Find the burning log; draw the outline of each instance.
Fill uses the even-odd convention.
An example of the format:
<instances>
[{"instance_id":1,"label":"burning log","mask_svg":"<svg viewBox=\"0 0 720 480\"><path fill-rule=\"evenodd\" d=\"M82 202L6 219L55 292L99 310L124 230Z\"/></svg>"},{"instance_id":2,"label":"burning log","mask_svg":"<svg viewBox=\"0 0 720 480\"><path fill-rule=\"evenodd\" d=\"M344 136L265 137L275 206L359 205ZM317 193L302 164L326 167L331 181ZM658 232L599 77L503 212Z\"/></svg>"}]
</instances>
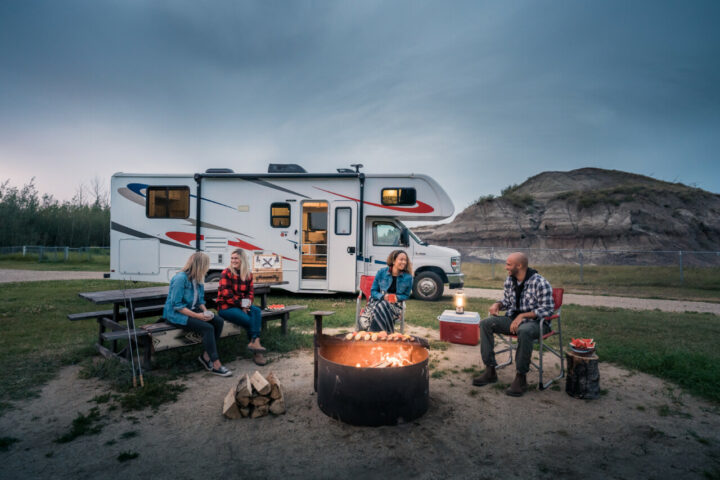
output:
<instances>
[{"instance_id":1,"label":"burning log","mask_svg":"<svg viewBox=\"0 0 720 480\"><path fill-rule=\"evenodd\" d=\"M241 418L258 418L272 413L276 415L283 414L286 410L282 386L274 373L269 373L266 379L256 370L252 375L245 375L241 376L237 386L231 389L225 397L223 404L223 415L230 419Z\"/></svg>"}]
</instances>

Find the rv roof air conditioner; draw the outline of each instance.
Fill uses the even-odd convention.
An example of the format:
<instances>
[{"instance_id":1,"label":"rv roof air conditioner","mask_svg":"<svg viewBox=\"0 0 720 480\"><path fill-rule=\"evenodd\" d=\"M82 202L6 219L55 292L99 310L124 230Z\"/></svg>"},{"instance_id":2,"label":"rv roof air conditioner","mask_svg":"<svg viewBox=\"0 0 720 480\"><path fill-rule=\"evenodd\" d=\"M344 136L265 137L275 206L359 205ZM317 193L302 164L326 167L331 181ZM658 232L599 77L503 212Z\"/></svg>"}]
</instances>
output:
<instances>
[{"instance_id":1,"label":"rv roof air conditioner","mask_svg":"<svg viewBox=\"0 0 720 480\"><path fill-rule=\"evenodd\" d=\"M271 163L268 167L268 173L307 173L305 169L297 164L277 164Z\"/></svg>"},{"instance_id":2,"label":"rv roof air conditioner","mask_svg":"<svg viewBox=\"0 0 720 480\"><path fill-rule=\"evenodd\" d=\"M222 174L224 173L231 174L235 172L231 169L227 168L208 168L210 169L206 169L205 173L212 174Z\"/></svg>"}]
</instances>

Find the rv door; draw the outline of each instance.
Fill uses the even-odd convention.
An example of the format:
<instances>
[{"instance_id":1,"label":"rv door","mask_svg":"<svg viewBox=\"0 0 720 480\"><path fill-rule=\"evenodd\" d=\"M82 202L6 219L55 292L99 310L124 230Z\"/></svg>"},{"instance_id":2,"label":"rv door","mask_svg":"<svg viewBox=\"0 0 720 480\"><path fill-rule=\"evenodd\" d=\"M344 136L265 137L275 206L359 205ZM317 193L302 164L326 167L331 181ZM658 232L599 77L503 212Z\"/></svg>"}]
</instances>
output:
<instances>
[{"instance_id":1,"label":"rv door","mask_svg":"<svg viewBox=\"0 0 720 480\"><path fill-rule=\"evenodd\" d=\"M331 201L330 224L330 238L328 252L328 272L329 291L355 292L356 250L357 229L356 212L356 201Z\"/></svg>"}]
</instances>

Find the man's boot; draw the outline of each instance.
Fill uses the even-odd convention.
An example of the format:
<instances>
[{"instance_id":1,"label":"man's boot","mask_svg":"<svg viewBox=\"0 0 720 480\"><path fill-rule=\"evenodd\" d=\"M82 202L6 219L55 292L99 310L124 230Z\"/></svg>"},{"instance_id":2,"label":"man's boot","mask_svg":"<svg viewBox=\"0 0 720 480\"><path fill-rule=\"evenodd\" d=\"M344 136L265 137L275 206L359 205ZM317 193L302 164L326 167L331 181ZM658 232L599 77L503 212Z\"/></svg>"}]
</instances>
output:
<instances>
[{"instance_id":1,"label":"man's boot","mask_svg":"<svg viewBox=\"0 0 720 480\"><path fill-rule=\"evenodd\" d=\"M526 374L517 373L515 378L508 389L506 390L506 394L510 396L519 397L523 395L527 388Z\"/></svg>"},{"instance_id":2,"label":"man's boot","mask_svg":"<svg viewBox=\"0 0 720 480\"><path fill-rule=\"evenodd\" d=\"M496 383L498 379L495 367L489 365L481 376L475 377L472 382L473 385L478 386L482 386L486 385L490 383Z\"/></svg>"}]
</instances>

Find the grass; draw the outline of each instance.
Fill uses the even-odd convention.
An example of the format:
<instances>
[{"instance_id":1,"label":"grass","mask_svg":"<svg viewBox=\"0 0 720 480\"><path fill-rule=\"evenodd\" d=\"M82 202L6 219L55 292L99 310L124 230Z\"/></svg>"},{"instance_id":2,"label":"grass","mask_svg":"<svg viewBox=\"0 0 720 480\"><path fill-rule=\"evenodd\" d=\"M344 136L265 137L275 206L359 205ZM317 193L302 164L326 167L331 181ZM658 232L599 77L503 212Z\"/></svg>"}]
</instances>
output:
<instances>
[{"instance_id":1,"label":"grass","mask_svg":"<svg viewBox=\"0 0 720 480\"><path fill-rule=\"evenodd\" d=\"M543 265L534 267L554 286L565 288L568 293L584 293L598 295L613 295L646 298L656 298L720 302L720 267L701 268L697 267L684 267L684 282L680 282L679 267L651 266L607 266L585 265L583 269L583 282L580 281L578 265ZM503 263L495 263L495 278L492 274L492 265L477 263L463 263L462 270L466 274L465 287L492 288L501 289L506 276Z\"/></svg>"},{"instance_id":2,"label":"grass","mask_svg":"<svg viewBox=\"0 0 720 480\"><path fill-rule=\"evenodd\" d=\"M98 434L104 426L101 422L100 424L101 418L98 407L94 407L85 415L79 412L77 417L72 422L70 431L55 439L55 443L67 443L82 435L89 435Z\"/></svg>"},{"instance_id":3,"label":"grass","mask_svg":"<svg viewBox=\"0 0 720 480\"><path fill-rule=\"evenodd\" d=\"M92 253L88 255L87 253L70 252L68 260L64 260L64 256L62 252L47 252L40 261L38 253L28 253L24 258L21 253L7 254L0 255L0 269L9 269L38 270L45 271L49 270L70 271L100 271L105 272L109 271L110 258L109 253Z\"/></svg>"},{"instance_id":4,"label":"grass","mask_svg":"<svg viewBox=\"0 0 720 480\"><path fill-rule=\"evenodd\" d=\"M119 288L120 282L104 279L6 284L4 288L4 300L0 307L0 359L5 367L0 372L0 416L16 402L37 395L41 386L55 376L62 366L81 363L83 376L105 379L115 393L110 396L104 392L92 400L98 405L105 403L128 412L150 408L178 399L185 387L182 383L187 374L203 369L196 360L203 348L198 346L161 352L154 356L153 371L145 373L145 389L132 389L130 368L119 362L107 361L98 356L93 347L97 334L97 325L93 320L70 322L65 318L68 313L95 309L93 305L77 296L78 292ZM689 392L720 404L720 371L715 367L720 361L720 349L707 339L720 338L720 321L712 314L645 312L566 305L563 310L564 344L572 337L591 337L596 340L601 360L612 362L630 369L645 372L673 382ZM271 296L272 303L307 304L309 309L292 313L290 333L284 336L280 333L280 321L272 321L261 339L271 352L285 353L312 346L313 316L309 313L315 310L331 310L337 313L324 319L324 327L349 328L354 324L355 298L345 295L308 297L288 294ZM451 306L451 298L447 296L437 302L408 301L406 319L414 325L437 329L437 317ZM246 348L247 338L242 336L222 340L219 345L220 358L226 361L253 356ZM479 311L483 317L490 306L491 300L468 299L467 311ZM442 354L447 342L432 342L432 350Z\"/></svg>"}]
</instances>

